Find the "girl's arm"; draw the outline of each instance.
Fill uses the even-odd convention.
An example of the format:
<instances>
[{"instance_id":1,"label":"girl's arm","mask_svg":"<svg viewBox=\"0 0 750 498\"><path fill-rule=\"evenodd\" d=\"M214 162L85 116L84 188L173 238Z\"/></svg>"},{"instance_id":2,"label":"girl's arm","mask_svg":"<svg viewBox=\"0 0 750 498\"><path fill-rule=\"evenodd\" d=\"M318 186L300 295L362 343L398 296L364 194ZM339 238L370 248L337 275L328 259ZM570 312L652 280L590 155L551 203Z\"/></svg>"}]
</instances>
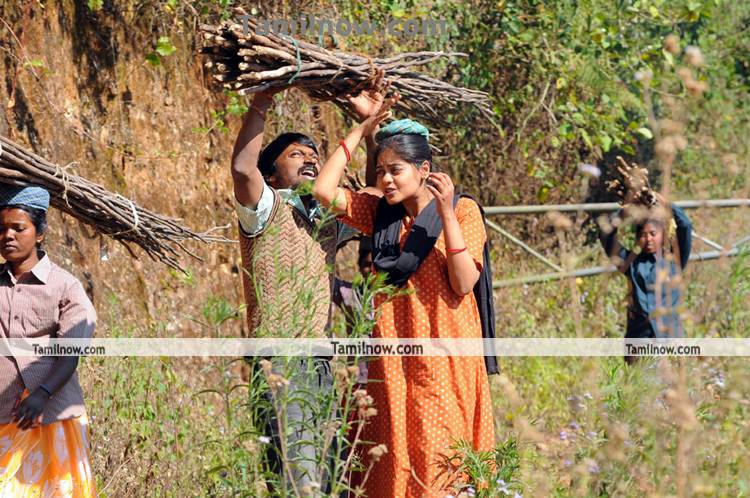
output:
<instances>
[{"instance_id":1,"label":"girl's arm","mask_svg":"<svg viewBox=\"0 0 750 498\"><path fill-rule=\"evenodd\" d=\"M449 176L443 173L431 173L428 179L427 187L436 199L439 214L443 224L443 231L445 242L449 282L454 292L460 295L466 295L472 291L480 276L480 272L472 256L469 252L453 206L454 188L452 181Z\"/></svg>"},{"instance_id":2,"label":"girl's arm","mask_svg":"<svg viewBox=\"0 0 750 498\"><path fill-rule=\"evenodd\" d=\"M367 187L375 187L377 179L376 164L376 156L377 144L375 140L375 132L378 130L372 130L374 131L365 137L366 142L367 160L365 175L365 183Z\"/></svg>"},{"instance_id":3,"label":"girl's arm","mask_svg":"<svg viewBox=\"0 0 750 498\"><path fill-rule=\"evenodd\" d=\"M343 174L348 161L346 152L340 144L339 146L324 164L319 174L314 183L312 193L315 198L325 206L330 208L334 213L339 214L346 212L347 204L343 189L338 185ZM353 152L361 140L364 134L364 123L352 129L344 141L346 149Z\"/></svg>"},{"instance_id":4,"label":"girl's arm","mask_svg":"<svg viewBox=\"0 0 750 498\"><path fill-rule=\"evenodd\" d=\"M691 253L692 245L692 222L684 211L676 205L672 204L671 207L676 224L676 234L679 250L680 267L684 269L688 262Z\"/></svg>"},{"instance_id":5,"label":"girl's arm","mask_svg":"<svg viewBox=\"0 0 750 498\"><path fill-rule=\"evenodd\" d=\"M622 220L623 211L622 209L610 218L611 230L608 232L600 228L599 235L599 239L608 257L612 257L617 256L620 248L621 247L617 236L617 227L611 222L617 219Z\"/></svg>"},{"instance_id":6,"label":"girl's arm","mask_svg":"<svg viewBox=\"0 0 750 498\"><path fill-rule=\"evenodd\" d=\"M14 413L14 422L18 422L19 429L29 429L40 423L45 408L49 399L67 383L77 369L79 356L62 356L56 358L48 375L41 384L45 387L37 387L30 395L20 402ZM89 338L93 336L96 320L96 315L92 305L79 282L75 282L64 293L59 304L60 312L58 338Z\"/></svg>"},{"instance_id":7,"label":"girl's arm","mask_svg":"<svg viewBox=\"0 0 750 498\"><path fill-rule=\"evenodd\" d=\"M35 427L41 423L44 410L51 396L42 387L37 387L32 393L21 401L16 409L13 413L13 421L18 423L19 429L24 430ZM72 357L57 357L52 365L50 374L42 384L53 394L59 390L70 378L76 370L79 358L76 356Z\"/></svg>"},{"instance_id":8,"label":"girl's arm","mask_svg":"<svg viewBox=\"0 0 750 498\"><path fill-rule=\"evenodd\" d=\"M621 224L625 219L625 210L621 209L609 218L611 229L607 232L601 228L599 232L599 239L604 249L607 256L612 259L620 259L616 263L620 271L624 271L624 264L628 258L630 252L621 246L618 236L618 226L615 225L617 219Z\"/></svg>"},{"instance_id":9,"label":"girl's arm","mask_svg":"<svg viewBox=\"0 0 750 498\"><path fill-rule=\"evenodd\" d=\"M688 263L692 247L692 236L693 226L691 220L684 211L673 203L669 203L658 191L655 195L660 205L670 207L676 226L676 235L678 247L680 268L684 269ZM665 227L665 237L668 232Z\"/></svg>"},{"instance_id":10,"label":"girl's arm","mask_svg":"<svg viewBox=\"0 0 750 498\"><path fill-rule=\"evenodd\" d=\"M313 196L325 206L330 208L335 213L340 214L346 212L347 204L343 189L338 186L348 161L344 147L340 145L328 159L321 170L313 186ZM358 126L352 129L344 141L346 149L351 154L359 144L363 137L370 135L379 124L391 115L389 109L398 99L398 94L385 101L377 111Z\"/></svg>"},{"instance_id":11,"label":"girl's arm","mask_svg":"<svg viewBox=\"0 0 750 498\"><path fill-rule=\"evenodd\" d=\"M362 91L355 97L348 94L347 98L357 116L360 123L364 122L368 118L374 114L377 114L382 105L386 94L390 86L390 82L384 79L384 72L382 71L376 79L371 89ZM376 162L375 153L377 146L375 139L375 133L378 127L377 126L372 129L370 133L364 136L366 144L367 158L365 173L365 183L367 187L374 187L376 182Z\"/></svg>"}]
</instances>

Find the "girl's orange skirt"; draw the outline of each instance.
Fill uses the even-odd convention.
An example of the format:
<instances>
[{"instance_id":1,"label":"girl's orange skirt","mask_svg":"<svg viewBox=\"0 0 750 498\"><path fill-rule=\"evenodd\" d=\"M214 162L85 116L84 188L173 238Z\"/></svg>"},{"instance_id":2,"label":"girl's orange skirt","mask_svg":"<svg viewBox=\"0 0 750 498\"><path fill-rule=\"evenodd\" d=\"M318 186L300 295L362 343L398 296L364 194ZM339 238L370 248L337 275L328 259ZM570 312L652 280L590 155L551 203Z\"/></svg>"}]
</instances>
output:
<instances>
[{"instance_id":1,"label":"girl's orange skirt","mask_svg":"<svg viewBox=\"0 0 750 498\"><path fill-rule=\"evenodd\" d=\"M39 426L26 430L20 430L15 423L0 424L0 497L27 498L95 498L95 486L89 462L89 438L87 416L79 417Z\"/></svg>"}]
</instances>

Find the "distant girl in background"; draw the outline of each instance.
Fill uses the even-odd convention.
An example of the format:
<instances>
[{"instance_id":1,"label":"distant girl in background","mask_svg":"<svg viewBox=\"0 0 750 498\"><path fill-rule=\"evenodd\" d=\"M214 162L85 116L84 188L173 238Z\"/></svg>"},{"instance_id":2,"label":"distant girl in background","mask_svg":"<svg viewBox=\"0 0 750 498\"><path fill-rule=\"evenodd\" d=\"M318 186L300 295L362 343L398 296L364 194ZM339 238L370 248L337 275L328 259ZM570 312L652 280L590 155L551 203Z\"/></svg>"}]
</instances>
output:
<instances>
[{"instance_id":1,"label":"distant girl in background","mask_svg":"<svg viewBox=\"0 0 750 498\"><path fill-rule=\"evenodd\" d=\"M19 498L62 496L76 498L93 498L96 492L89 462L88 423L81 389L76 374L78 357L51 357L0 356L0 496ZM49 193L40 187L15 187L0 184L0 253L6 262L0 269L0 328L3 339L92 338L95 326L95 311L79 281L71 274L54 264L40 247L46 230L46 214L49 204Z\"/></svg>"},{"instance_id":2,"label":"distant girl in background","mask_svg":"<svg viewBox=\"0 0 750 498\"><path fill-rule=\"evenodd\" d=\"M679 286L669 286L662 284L661 298L657 301L656 286L657 274L663 269L670 278L675 276L679 270L684 270L690 257L692 242L692 224L686 213L674 204L669 206L660 195L655 194L659 205L665 209L671 208L674 222L650 215L646 220L636 225L636 242L640 251L631 251L620 246L617 234L617 227L612 227L609 233L601 232L600 238L606 253L616 261L620 270L628 279L630 289L626 338L673 337L685 337L678 311L681 299ZM668 261L665 257L665 252L671 248L675 257ZM616 217L622 218L622 210ZM627 357L628 362L632 361L632 357Z\"/></svg>"},{"instance_id":3,"label":"distant girl in background","mask_svg":"<svg viewBox=\"0 0 750 498\"><path fill-rule=\"evenodd\" d=\"M390 114L387 110L394 100L389 100L379 113L352 130L325 164L315 182L314 195L341 216L342 221L373 237L373 265L376 272L386 274L387 282L414 291L384 303L382 296L376 303L380 312L373 338L482 338L482 332L477 304L472 290L481 275L486 234L479 206L471 199L461 198L455 203L453 183L448 175L434 171L427 129L417 122L406 120L392 122L378 132L376 155L377 186L382 195L339 188L338 184L353 150L365 136ZM443 465L445 458L454 454L450 447L458 440L466 441L476 451L491 451L494 446L494 430L487 373L483 357L383 356L369 362L367 393L373 397L377 414L365 427L362 440L386 445L387 453L378 452L379 460L363 455L363 465L373 465L364 487L368 497L401 497L416 498L448 495L454 476L448 476Z\"/></svg>"}]
</instances>

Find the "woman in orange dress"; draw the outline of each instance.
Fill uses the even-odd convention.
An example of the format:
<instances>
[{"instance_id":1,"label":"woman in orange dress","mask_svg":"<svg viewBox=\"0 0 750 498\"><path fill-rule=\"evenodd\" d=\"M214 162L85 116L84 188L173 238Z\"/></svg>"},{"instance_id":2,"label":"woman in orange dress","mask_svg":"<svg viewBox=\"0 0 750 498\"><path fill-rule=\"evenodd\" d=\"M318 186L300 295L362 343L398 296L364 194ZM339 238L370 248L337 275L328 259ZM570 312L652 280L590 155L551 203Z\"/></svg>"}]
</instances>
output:
<instances>
[{"instance_id":1,"label":"woman in orange dress","mask_svg":"<svg viewBox=\"0 0 750 498\"><path fill-rule=\"evenodd\" d=\"M0 497L27 498L94 498L95 486L89 462L88 424L81 389L76 374L78 356L0 356ZM0 254L6 261L0 268L0 340L40 342L49 338L83 339L92 337L96 319L94 310L80 282L71 274L54 264L40 247L45 234L49 192L39 187L16 187L0 184Z\"/></svg>"},{"instance_id":2,"label":"woman in orange dress","mask_svg":"<svg viewBox=\"0 0 750 498\"><path fill-rule=\"evenodd\" d=\"M389 114L387 101L382 111L351 131L322 168L313 190L315 196L340 215L343 221L369 235L375 231L378 210L403 209L397 244L401 251L419 214L431 210L443 225L433 247L402 286L412 292L386 302L382 296L378 301L380 314L372 336L376 338L482 338L480 319L472 290L480 275L486 233L479 207L471 199L461 198L455 204L453 184L447 175L434 172L426 127L410 120L395 121L377 133L377 185L381 193L357 192L337 187L352 150ZM494 430L487 373L482 357L455 356L409 357L386 356L370 361L367 392L373 397L377 414L365 428L362 439L387 446L387 452L373 463L366 452L362 455L364 467L373 466L364 486L367 498L434 497L445 498L455 477L445 472L444 461L454 453L450 448L457 440L467 440L476 451L490 451L494 446ZM389 256L373 254L375 272L394 267L386 261ZM388 274L389 280L399 283L404 277L397 269Z\"/></svg>"}]
</instances>

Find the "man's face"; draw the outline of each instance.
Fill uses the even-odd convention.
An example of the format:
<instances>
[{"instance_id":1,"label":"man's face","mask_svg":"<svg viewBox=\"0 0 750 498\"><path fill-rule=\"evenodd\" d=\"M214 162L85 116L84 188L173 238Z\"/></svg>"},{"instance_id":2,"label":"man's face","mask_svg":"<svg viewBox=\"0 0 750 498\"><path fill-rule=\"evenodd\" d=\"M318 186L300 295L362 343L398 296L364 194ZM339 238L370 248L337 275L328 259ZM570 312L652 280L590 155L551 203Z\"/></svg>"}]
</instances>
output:
<instances>
[{"instance_id":1,"label":"man's face","mask_svg":"<svg viewBox=\"0 0 750 498\"><path fill-rule=\"evenodd\" d=\"M317 153L310 147L296 143L292 143L283 151L275 161L276 167L275 173L268 178L268 183L275 188L293 189L298 187L302 182L314 180L318 175L320 168L320 161Z\"/></svg>"}]
</instances>

